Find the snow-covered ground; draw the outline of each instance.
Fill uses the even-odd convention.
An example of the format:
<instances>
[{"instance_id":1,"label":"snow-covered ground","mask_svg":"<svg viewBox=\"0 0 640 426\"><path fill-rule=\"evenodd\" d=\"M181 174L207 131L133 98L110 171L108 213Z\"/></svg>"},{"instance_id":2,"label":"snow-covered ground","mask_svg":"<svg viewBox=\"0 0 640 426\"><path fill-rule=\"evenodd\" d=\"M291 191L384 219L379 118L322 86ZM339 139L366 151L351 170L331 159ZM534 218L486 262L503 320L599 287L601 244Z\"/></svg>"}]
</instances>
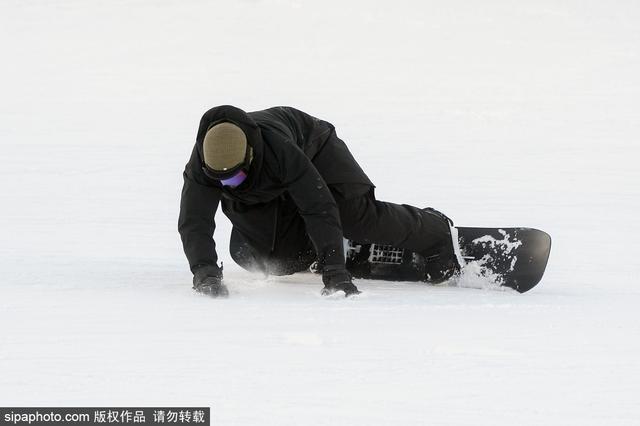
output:
<instances>
[{"instance_id":1,"label":"snow-covered ground","mask_svg":"<svg viewBox=\"0 0 640 426\"><path fill-rule=\"evenodd\" d=\"M60 405L113 406L211 405L215 425L393 425L406 424L635 425L640 423L640 293L637 256L640 251L640 171L640 3L633 1L393 1L153 1L1 0L0 15L0 405ZM263 279L235 267L226 250L230 225L221 214L216 235L232 297L224 301L194 296L176 228L182 170L192 147L200 114L217 104L233 104L248 110L290 104L334 123L378 188L378 198L439 208L463 226L530 226L546 230L554 237L551 258L543 282L529 294L358 280L362 295L353 299L320 297L320 278L309 274Z\"/></svg>"}]
</instances>

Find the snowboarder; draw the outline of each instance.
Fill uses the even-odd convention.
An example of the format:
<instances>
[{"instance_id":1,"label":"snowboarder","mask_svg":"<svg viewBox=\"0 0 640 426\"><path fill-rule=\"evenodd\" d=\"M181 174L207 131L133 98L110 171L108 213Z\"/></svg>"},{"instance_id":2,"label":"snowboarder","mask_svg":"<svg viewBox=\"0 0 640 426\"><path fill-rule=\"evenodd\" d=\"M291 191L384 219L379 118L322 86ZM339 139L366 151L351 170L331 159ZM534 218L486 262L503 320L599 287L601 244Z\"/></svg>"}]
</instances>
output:
<instances>
[{"instance_id":1,"label":"snowboarder","mask_svg":"<svg viewBox=\"0 0 640 426\"><path fill-rule=\"evenodd\" d=\"M236 107L226 105L212 108L201 119L194 148L185 169L178 228L193 277L193 289L212 296L227 296L228 291L222 280L222 268L217 265L216 245L213 236L215 228L214 216L219 204L233 225L230 241L230 253L233 260L245 269L276 275L287 275L309 269L314 262L324 284L323 295L342 290L348 296L359 293L345 265L343 238L365 243L373 242L411 250L425 257L430 282L443 282L461 269L454 253L449 219L435 210L379 201L375 197L373 184L354 158L331 124L291 107L278 107L247 113Z\"/></svg>"}]
</instances>

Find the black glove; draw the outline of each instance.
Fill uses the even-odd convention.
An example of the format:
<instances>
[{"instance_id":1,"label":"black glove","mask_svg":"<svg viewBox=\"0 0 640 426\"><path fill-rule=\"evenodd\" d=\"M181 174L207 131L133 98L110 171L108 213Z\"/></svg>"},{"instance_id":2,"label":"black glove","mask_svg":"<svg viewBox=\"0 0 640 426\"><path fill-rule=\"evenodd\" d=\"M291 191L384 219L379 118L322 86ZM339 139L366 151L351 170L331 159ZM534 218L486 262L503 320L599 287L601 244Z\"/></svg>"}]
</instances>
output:
<instances>
[{"instance_id":1,"label":"black glove","mask_svg":"<svg viewBox=\"0 0 640 426\"><path fill-rule=\"evenodd\" d=\"M344 291L346 297L347 297L361 293L353 283L351 276L347 270L342 266L338 267L325 267L323 270L323 282L325 286L321 294L325 296L335 293L337 291Z\"/></svg>"},{"instance_id":2,"label":"black glove","mask_svg":"<svg viewBox=\"0 0 640 426\"><path fill-rule=\"evenodd\" d=\"M199 293L213 297L227 297L229 294L227 287L222 282L222 268L220 268L216 265L205 265L198 268L194 271L193 285L193 289Z\"/></svg>"}]
</instances>

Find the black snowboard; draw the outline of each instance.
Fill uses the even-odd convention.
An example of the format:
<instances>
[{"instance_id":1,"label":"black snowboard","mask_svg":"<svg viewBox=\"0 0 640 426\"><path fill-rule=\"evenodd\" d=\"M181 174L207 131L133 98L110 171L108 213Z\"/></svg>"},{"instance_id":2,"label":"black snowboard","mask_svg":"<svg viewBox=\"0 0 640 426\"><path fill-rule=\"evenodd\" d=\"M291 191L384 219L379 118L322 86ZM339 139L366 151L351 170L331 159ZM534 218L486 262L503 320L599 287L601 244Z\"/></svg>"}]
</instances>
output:
<instances>
[{"instance_id":1,"label":"black snowboard","mask_svg":"<svg viewBox=\"0 0 640 426\"><path fill-rule=\"evenodd\" d=\"M546 233L537 229L527 228L480 228L458 227L458 237L461 253L466 262L477 262L496 276L500 285L512 288L521 293L526 292L538 284L544 274L551 248L551 237Z\"/></svg>"},{"instance_id":2,"label":"black snowboard","mask_svg":"<svg viewBox=\"0 0 640 426\"><path fill-rule=\"evenodd\" d=\"M523 294L534 287L541 279L545 270L550 251L551 239L546 232L530 228L481 228L457 227L460 251L465 263L462 268L473 267L482 271L483 275L490 277L496 284L512 288ZM347 251L347 267L354 277L398 281L428 281L425 266L425 259L420 255L407 250L376 244L361 244L350 242Z\"/></svg>"}]
</instances>

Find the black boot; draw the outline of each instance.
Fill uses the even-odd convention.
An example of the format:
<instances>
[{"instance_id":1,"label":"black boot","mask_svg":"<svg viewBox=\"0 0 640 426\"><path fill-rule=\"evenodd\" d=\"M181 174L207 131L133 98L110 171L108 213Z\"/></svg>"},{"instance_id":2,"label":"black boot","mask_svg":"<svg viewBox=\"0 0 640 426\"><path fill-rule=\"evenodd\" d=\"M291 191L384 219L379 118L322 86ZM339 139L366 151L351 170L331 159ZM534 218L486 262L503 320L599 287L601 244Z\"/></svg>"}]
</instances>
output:
<instances>
[{"instance_id":1,"label":"black boot","mask_svg":"<svg viewBox=\"0 0 640 426\"><path fill-rule=\"evenodd\" d=\"M451 256L445 255L444 253L441 255L436 255L428 259L425 259L425 281L435 285L446 281L459 274L461 269L458 261L455 255Z\"/></svg>"},{"instance_id":2,"label":"black boot","mask_svg":"<svg viewBox=\"0 0 640 426\"><path fill-rule=\"evenodd\" d=\"M425 259L425 281L434 284L438 284L446 281L459 274L461 269L454 247L453 237L451 231L453 223L447 216L436 210L431 208L424 208L424 212L437 216L442 220L443 224L447 228L445 232L446 236L434 249L428 253L422 253Z\"/></svg>"}]
</instances>

